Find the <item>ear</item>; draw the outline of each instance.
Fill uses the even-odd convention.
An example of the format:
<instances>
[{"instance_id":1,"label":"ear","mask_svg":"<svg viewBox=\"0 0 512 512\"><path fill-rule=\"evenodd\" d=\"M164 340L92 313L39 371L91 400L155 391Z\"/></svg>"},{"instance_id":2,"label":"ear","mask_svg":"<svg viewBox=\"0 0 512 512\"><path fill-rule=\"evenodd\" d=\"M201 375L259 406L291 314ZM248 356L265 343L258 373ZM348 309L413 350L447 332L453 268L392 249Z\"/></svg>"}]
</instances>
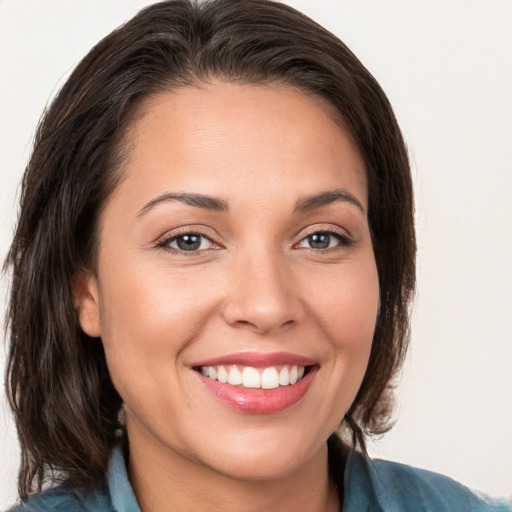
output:
<instances>
[{"instance_id":1,"label":"ear","mask_svg":"<svg viewBox=\"0 0 512 512\"><path fill-rule=\"evenodd\" d=\"M81 270L75 276L73 283L73 294L75 305L79 318L79 322L83 331L90 337L101 337L100 305L98 285L97 280L93 273L89 271Z\"/></svg>"}]
</instances>

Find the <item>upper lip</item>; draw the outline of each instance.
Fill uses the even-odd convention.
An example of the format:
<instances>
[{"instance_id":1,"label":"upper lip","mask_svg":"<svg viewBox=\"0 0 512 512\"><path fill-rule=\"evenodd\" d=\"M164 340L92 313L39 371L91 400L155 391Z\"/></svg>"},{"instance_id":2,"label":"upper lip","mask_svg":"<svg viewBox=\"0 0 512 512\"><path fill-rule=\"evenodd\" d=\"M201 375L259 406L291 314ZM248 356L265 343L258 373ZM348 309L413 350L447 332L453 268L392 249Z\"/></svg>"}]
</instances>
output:
<instances>
[{"instance_id":1,"label":"upper lip","mask_svg":"<svg viewBox=\"0 0 512 512\"><path fill-rule=\"evenodd\" d=\"M300 355L284 352L265 353L251 352L241 352L216 357L206 360L199 361L191 365L194 367L228 365L238 365L256 367L266 367L278 365L287 365L310 366L319 364L313 360Z\"/></svg>"}]
</instances>

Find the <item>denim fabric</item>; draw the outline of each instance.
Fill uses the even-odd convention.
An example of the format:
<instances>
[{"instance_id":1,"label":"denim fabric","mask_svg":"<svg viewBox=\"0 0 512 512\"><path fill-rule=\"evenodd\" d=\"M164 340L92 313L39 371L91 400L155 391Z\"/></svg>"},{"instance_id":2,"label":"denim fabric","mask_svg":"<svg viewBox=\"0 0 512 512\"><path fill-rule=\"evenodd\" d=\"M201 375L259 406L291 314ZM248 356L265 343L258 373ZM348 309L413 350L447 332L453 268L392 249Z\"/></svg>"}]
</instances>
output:
<instances>
[{"instance_id":1,"label":"denim fabric","mask_svg":"<svg viewBox=\"0 0 512 512\"><path fill-rule=\"evenodd\" d=\"M512 500L495 500L473 492L450 478L431 472L392 462L379 460L373 461L353 451L348 458L344 476L345 494L344 505L341 512L512 512ZM36 496L31 501L12 508L10 512L141 512L129 481L122 449L118 446L113 452L107 475L107 484L105 489L98 489L86 495L78 493L64 485Z\"/></svg>"},{"instance_id":2,"label":"denim fabric","mask_svg":"<svg viewBox=\"0 0 512 512\"><path fill-rule=\"evenodd\" d=\"M498 500L474 492L448 477L432 472L393 462L365 458L356 452L350 452L345 473L345 501L341 512L512 512L512 500Z\"/></svg>"}]
</instances>

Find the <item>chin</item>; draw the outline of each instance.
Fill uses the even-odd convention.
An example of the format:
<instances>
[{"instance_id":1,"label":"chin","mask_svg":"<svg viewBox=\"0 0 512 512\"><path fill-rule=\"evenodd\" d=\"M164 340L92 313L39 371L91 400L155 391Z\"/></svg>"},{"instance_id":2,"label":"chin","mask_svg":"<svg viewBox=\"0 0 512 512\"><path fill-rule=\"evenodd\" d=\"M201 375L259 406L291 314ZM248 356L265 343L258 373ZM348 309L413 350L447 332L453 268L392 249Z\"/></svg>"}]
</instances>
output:
<instances>
[{"instance_id":1,"label":"chin","mask_svg":"<svg viewBox=\"0 0 512 512\"><path fill-rule=\"evenodd\" d=\"M209 464L215 471L235 479L252 481L277 480L288 476L298 471L318 455L322 454L328 435L307 437L296 428L294 432L289 430L283 433L274 433L250 430L243 435L228 436L228 442L226 443L216 435L212 436L212 440L215 444L215 449L208 451ZM219 447L225 447L220 454Z\"/></svg>"},{"instance_id":2,"label":"chin","mask_svg":"<svg viewBox=\"0 0 512 512\"><path fill-rule=\"evenodd\" d=\"M228 456L220 463L216 469L220 473L232 479L250 481L258 481L279 480L297 472L306 462L302 454L293 453L290 451L278 455L252 450L249 456L243 456L239 453Z\"/></svg>"}]
</instances>

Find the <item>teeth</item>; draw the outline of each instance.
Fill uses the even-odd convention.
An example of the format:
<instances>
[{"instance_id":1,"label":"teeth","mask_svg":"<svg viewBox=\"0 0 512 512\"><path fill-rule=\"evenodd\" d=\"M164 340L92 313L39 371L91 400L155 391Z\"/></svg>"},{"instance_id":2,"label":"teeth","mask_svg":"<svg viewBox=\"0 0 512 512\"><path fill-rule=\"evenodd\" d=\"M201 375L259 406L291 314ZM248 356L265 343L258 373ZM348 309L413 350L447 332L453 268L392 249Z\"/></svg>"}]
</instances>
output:
<instances>
[{"instance_id":1,"label":"teeth","mask_svg":"<svg viewBox=\"0 0 512 512\"><path fill-rule=\"evenodd\" d=\"M287 366L283 367L279 374L279 384L283 386L289 385L290 384L289 377L289 370Z\"/></svg>"},{"instance_id":2,"label":"teeth","mask_svg":"<svg viewBox=\"0 0 512 512\"><path fill-rule=\"evenodd\" d=\"M261 389L274 389L283 386L292 385L299 381L304 375L305 371L304 367L293 365L285 365L277 367L258 368L250 367L241 367L234 365L228 368L221 365L215 366L200 367L200 371L204 376L217 381L246 388Z\"/></svg>"},{"instance_id":3,"label":"teeth","mask_svg":"<svg viewBox=\"0 0 512 512\"><path fill-rule=\"evenodd\" d=\"M296 366L293 366L290 372L289 383L292 385L296 383L298 379L298 370Z\"/></svg>"},{"instance_id":4,"label":"teeth","mask_svg":"<svg viewBox=\"0 0 512 512\"><path fill-rule=\"evenodd\" d=\"M217 380L222 383L224 383L228 382L228 379L229 377L227 372L223 366L219 366L217 372Z\"/></svg>"},{"instance_id":5,"label":"teeth","mask_svg":"<svg viewBox=\"0 0 512 512\"><path fill-rule=\"evenodd\" d=\"M230 369L228 377L228 383L234 385L241 385L243 382L243 380L241 372L235 367L231 369Z\"/></svg>"},{"instance_id":6,"label":"teeth","mask_svg":"<svg viewBox=\"0 0 512 512\"><path fill-rule=\"evenodd\" d=\"M249 367L245 367L242 373L242 383L243 387L250 388L261 388L261 378L259 372L255 368Z\"/></svg>"},{"instance_id":7,"label":"teeth","mask_svg":"<svg viewBox=\"0 0 512 512\"><path fill-rule=\"evenodd\" d=\"M264 389L273 389L279 387L279 376L276 368L274 367L264 369L261 375L261 387Z\"/></svg>"}]
</instances>

